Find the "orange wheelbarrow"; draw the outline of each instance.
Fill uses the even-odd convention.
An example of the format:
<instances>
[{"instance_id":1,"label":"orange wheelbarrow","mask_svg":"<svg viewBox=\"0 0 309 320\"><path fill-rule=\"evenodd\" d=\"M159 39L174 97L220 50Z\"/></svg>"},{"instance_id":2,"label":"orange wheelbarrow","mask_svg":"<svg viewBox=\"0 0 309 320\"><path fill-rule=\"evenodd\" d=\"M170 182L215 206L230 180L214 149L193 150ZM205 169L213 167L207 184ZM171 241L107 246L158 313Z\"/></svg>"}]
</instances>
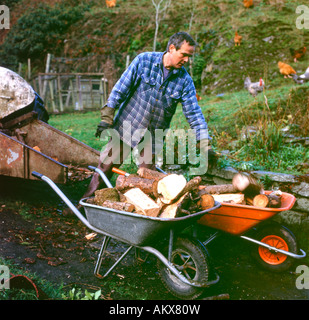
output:
<instances>
[{"instance_id":1,"label":"orange wheelbarrow","mask_svg":"<svg viewBox=\"0 0 309 320\"><path fill-rule=\"evenodd\" d=\"M281 198L281 207L277 208L261 208L245 205L226 203L221 203L221 207L210 212L202 216L198 223L203 226L215 230L206 240L202 241L205 246L218 237L221 232L226 233L240 237L258 245L254 248L253 255L259 264L265 268L272 271L284 271L290 268L293 263L293 259L299 259L303 258L307 255L302 249L298 249L296 238L292 232L288 228L273 221L268 220L280 212L290 210L293 206L296 199L293 195L283 192ZM251 230L255 230L255 237L251 238L247 234ZM270 193L269 190L264 193Z\"/></svg>"}]
</instances>

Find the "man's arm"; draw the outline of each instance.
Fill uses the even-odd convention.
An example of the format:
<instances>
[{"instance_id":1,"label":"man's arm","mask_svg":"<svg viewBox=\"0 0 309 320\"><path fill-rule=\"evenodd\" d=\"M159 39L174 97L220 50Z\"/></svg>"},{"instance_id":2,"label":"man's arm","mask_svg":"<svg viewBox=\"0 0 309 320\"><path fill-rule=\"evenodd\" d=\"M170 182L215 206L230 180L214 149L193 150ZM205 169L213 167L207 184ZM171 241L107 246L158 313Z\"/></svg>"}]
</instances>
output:
<instances>
[{"instance_id":1,"label":"man's arm","mask_svg":"<svg viewBox=\"0 0 309 320\"><path fill-rule=\"evenodd\" d=\"M110 94L106 104L101 108L101 120L97 128L95 136L100 138L102 131L113 126L113 123L115 111L125 100L129 95L131 91L134 87L135 82L137 78L139 62L139 57L136 57L126 70L122 75L113 88Z\"/></svg>"},{"instance_id":2,"label":"man's arm","mask_svg":"<svg viewBox=\"0 0 309 320\"><path fill-rule=\"evenodd\" d=\"M189 124L191 129L195 129L196 133L196 137L197 141L205 139L212 140L208 133L208 126L197 100L196 95L196 91L192 79L186 81L183 92L181 101L184 114Z\"/></svg>"},{"instance_id":3,"label":"man's arm","mask_svg":"<svg viewBox=\"0 0 309 320\"><path fill-rule=\"evenodd\" d=\"M208 131L208 126L201 109L198 103L196 96L196 91L192 79L191 79L185 87L182 98L182 102L183 110L185 116L191 128L191 129L195 129L196 134L197 146L197 150L204 153L208 155L208 163L209 167L216 165L218 157L216 153L212 148L211 143L210 143L212 139Z\"/></svg>"}]
</instances>

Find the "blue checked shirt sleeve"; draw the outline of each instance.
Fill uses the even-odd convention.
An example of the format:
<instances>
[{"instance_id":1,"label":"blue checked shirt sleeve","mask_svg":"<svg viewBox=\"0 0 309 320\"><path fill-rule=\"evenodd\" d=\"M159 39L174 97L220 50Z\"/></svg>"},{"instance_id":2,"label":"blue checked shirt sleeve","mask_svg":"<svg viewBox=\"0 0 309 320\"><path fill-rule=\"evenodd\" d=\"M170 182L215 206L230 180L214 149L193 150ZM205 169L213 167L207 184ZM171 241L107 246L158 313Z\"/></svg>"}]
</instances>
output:
<instances>
[{"instance_id":1,"label":"blue checked shirt sleeve","mask_svg":"<svg viewBox=\"0 0 309 320\"><path fill-rule=\"evenodd\" d=\"M139 57L136 57L125 71L118 81L117 81L112 90L110 94L107 102L107 106L113 108L118 109L121 104L128 98L137 81L138 81L138 77L139 69L138 71L139 61Z\"/></svg>"},{"instance_id":2,"label":"blue checked shirt sleeve","mask_svg":"<svg viewBox=\"0 0 309 320\"><path fill-rule=\"evenodd\" d=\"M195 129L196 133L196 137L197 141L204 139L212 139L208 133L208 127L203 114L197 100L196 95L196 91L193 82L192 78L188 78L187 77L182 96L182 102L183 112L189 124L191 129Z\"/></svg>"}]
</instances>

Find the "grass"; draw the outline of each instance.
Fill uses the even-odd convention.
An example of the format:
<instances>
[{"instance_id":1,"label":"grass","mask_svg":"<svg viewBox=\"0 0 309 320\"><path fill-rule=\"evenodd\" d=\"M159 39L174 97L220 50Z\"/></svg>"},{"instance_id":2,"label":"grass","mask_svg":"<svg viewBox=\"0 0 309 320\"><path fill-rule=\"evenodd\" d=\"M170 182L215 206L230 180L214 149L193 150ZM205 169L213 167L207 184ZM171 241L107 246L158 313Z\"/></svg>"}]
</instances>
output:
<instances>
[{"instance_id":1,"label":"grass","mask_svg":"<svg viewBox=\"0 0 309 320\"><path fill-rule=\"evenodd\" d=\"M242 170L265 170L277 172L296 174L306 173L303 164L309 163L309 152L307 147L299 143L290 143L286 142L285 134L291 134L304 137L309 135L309 122L306 112L308 113L308 105L309 83L300 86L293 84L289 78L286 85L268 89L267 84L263 93L254 98L245 90L236 91L232 93L226 93L222 95L207 95L202 98L200 105L209 127L209 131L213 138L212 144L215 150L220 153L227 150L219 161L219 165L224 166L229 165ZM95 149L100 150L105 146L99 138L95 137L96 128L100 120L100 111L91 111L83 113L76 113L57 115L51 115L50 124L65 133L72 136ZM172 129L188 129L189 125L186 120L179 105L171 124ZM134 163L123 166L126 171L133 172L137 169ZM246 134L247 127L253 129L250 135Z\"/></svg>"}]
</instances>

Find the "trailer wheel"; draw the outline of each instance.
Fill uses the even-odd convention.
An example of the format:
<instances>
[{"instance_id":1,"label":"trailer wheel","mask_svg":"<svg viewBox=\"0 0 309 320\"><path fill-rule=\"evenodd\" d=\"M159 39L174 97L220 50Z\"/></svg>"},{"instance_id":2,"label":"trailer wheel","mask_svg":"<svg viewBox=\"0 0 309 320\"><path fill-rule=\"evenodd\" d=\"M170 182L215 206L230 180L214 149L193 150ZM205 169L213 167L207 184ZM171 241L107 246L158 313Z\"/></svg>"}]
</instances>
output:
<instances>
[{"instance_id":1,"label":"trailer wheel","mask_svg":"<svg viewBox=\"0 0 309 320\"><path fill-rule=\"evenodd\" d=\"M292 232L283 226L271 225L270 226L266 226L258 232L258 240L276 248L294 253L297 253L297 242L295 237ZM254 256L259 265L268 270L278 272L282 272L288 270L292 266L293 262L293 258L277 252L268 249L262 246L255 247L253 252L253 256Z\"/></svg>"},{"instance_id":2,"label":"trailer wheel","mask_svg":"<svg viewBox=\"0 0 309 320\"><path fill-rule=\"evenodd\" d=\"M208 254L206 248L196 239L179 237L175 240L171 257L171 261L174 266L179 271L189 280L195 281L199 283L204 283L208 281L210 271L209 270ZM159 275L164 285L169 292L177 298L189 300L198 298L203 292L205 288L194 287L181 281L159 260L157 264Z\"/></svg>"}]
</instances>

